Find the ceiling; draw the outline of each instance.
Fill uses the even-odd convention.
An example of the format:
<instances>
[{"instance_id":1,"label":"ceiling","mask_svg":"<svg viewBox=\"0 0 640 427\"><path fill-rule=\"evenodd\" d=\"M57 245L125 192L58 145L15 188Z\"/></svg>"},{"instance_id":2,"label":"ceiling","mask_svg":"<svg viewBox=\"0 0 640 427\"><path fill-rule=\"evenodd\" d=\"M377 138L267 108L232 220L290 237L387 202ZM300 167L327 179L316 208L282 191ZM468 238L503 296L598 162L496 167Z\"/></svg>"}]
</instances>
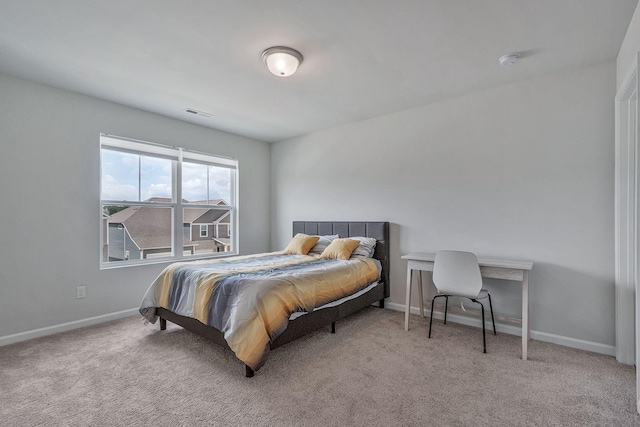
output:
<instances>
[{"instance_id":1,"label":"ceiling","mask_svg":"<svg viewBox=\"0 0 640 427\"><path fill-rule=\"evenodd\" d=\"M1 72L248 137L272 142L492 88L564 69L615 60L638 0L267 0L106 0L0 0L0 68ZM280 44L299 50L305 58L296 75L284 79L269 74L260 59L263 49ZM510 52L522 52L520 63L510 67L500 67L498 57ZM214 114L209 119L184 112L186 107Z\"/></svg>"}]
</instances>

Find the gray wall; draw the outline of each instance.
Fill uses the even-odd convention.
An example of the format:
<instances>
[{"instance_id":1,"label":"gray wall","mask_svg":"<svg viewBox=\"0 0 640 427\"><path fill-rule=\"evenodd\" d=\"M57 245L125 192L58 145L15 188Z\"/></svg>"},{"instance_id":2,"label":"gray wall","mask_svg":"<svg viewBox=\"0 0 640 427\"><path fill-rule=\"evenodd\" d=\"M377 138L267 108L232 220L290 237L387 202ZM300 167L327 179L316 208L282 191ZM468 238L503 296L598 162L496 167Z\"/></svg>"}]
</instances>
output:
<instances>
[{"instance_id":1,"label":"gray wall","mask_svg":"<svg viewBox=\"0 0 640 427\"><path fill-rule=\"evenodd\" d=\"M610 345L614 344L613 231L613 97L615 93L616 68L612 62L554 74L273 144L267 144L0 74L0 169L2 208L1 232L3 255L0 259L0 337L136 307L149 284L165 264L99 271L100 247L98 134L103 132L162 143L178 145L240 159L240 249L243 254L283 248L290 238L292 220L389 220L392 224L392 304L404 305L405 264L399 258L403 253L461 247L483 255L535 261L531 279L531 318L533 330ZM519 287L491 283L498 313L519 314L520 305ZM87 299L75 300L75 287L87 284Z\"/></svg>"},{"instance_id":2,"label":"gray wall","mask_svg":"<svg viewBox=\"0 0 640 427\"><path fill-rule=\"evenodd\" d=\"M614 105L616 66L610 62L545 76L467 96L275 143L271 149L272 189L272 249L283 248L290 238L292 220L386 220L391 222L391 306L404 306L406 271L400 255L417 251L432 252L444 248L472 250L480 256L530 260L536 263L530 277L531 326L534 331L611 346L614 342ZM488 282L498 313L513 315L520 314L520 286Z\"/></svg>"},{"instance_id":3,"label":"gray wall","mask_svg":"<svg viewBox=\"0 0 640 427\"><path fill-rule=\"evenodd\" d=\"M238 158L239 166L240 252L245 253L264 252L270 248L269 223L270 165L268 144L38 84L0 74L0 198L2 202L0 228L2 255L0 259L0 337L138 307L145 290L166 264L100 270L99 136L101 132L172 145ZM75 293L78 285L87 285L87 299L76 300Z\"/></svg>"}]
</instances>

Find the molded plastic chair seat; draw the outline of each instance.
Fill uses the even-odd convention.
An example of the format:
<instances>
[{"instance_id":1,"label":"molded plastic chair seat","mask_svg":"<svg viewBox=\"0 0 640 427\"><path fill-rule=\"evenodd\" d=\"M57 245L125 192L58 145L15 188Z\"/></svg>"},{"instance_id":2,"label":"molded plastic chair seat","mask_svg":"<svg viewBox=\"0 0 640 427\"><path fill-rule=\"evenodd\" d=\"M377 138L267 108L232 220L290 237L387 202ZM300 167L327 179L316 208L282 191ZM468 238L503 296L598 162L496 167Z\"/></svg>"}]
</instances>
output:
<instances>
[{"instance_id":1,"label":"molded plastic chair seat","mask_svg":"<svg viewBox=\"0 0 640 427\"><path fill-rule=\"evenodd\" d=\"M481 299L488 298L490 306L494 333L495 336L496 331L490 294L486 289L482 289L482 279L478 262L476 257L473 253L460 251L438 251L435 256L433 275L433 282L439 294L432 299L429 333L429 339L431 335L433 316L433 310L435 299L439 297L445 297L445 305L444 324L446 324L446 319L448 307L448 300L449 296L465 297L476 303L480 304L482 316L483 338L484 353L486 353L486 343L485 326L484 307L482 303L477 300Z\"/></svg>"},{"instance_id":2,"label":"molded plastic chair seat","mask_svg":"<svg viewBox=\"0 0 640 427\"><path fill-rule=\"evenodd\" d=\"M489 297L489 293L488 290L482 288L479 294L475 299L482 299L487 298Z\"/></svg>"},{"instance_id":3,"label":"molded plastic chair seat","mask_svg":"<svg viewBox=\"0 0 640 427\"><path fill-rule=\"evenodd\" d=\"M475 297L457 294L453 295L454 294L449 294L447 295L452 296L465 297L471 299L484 299L489 297L489 291L485 289L481 289L479 294ZM445 296L445 294L440 292L439 291L440 296Z\"/></svg>"}]
</instances>

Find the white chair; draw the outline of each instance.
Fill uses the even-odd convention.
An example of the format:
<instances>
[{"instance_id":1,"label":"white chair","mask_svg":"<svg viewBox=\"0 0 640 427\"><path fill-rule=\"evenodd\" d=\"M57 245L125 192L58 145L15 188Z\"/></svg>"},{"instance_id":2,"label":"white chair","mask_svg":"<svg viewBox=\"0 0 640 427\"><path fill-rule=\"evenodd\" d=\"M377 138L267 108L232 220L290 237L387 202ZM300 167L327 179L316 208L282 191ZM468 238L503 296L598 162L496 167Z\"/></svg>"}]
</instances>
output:
<instances>
[{"instance_id":1,"label":"white chair","mask_svg":"<svg viewBox=\"0 0 640 427\"><path fill-rule=\"evenodd\" d=\"M482 289L482 279L478 262L476 257L473 253L458 251L438 251L435 257L433 273L433 281L438 293L433 299L431 303L431 313L429 331L429 339L431 335L433 316L433 308L436 297L445 297L445 303L444 324L446 324L446 320L449 296L456 296L465 297L481 305L483 334L483 339L484 353L486 353L485 318L483 304L478 300L488 298L490 306L493 326L494 336L496 332L495 324L492 307L491 298L487 290Z\"/></svg>"}]
</instances>

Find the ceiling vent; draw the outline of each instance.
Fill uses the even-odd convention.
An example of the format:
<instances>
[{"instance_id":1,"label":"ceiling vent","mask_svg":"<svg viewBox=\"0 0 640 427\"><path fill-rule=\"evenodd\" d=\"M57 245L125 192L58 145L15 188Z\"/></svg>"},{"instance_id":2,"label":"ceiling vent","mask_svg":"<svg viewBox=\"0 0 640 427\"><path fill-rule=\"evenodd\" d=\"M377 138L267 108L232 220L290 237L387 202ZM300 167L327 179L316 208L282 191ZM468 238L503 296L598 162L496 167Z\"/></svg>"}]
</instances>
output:
<instances>
[{"instance_id":1,"label":"ceiling vent","mask_svg":"<svg viewBox=\"0 0 640 427\"><path fill-rule=\"evenodd\" d=\"M185 112L190 114L199 116L204 118L208 118L213 117L213 114L197 110L190 108L185 108L184 110Z\"/></svg>"}]
</instances>

